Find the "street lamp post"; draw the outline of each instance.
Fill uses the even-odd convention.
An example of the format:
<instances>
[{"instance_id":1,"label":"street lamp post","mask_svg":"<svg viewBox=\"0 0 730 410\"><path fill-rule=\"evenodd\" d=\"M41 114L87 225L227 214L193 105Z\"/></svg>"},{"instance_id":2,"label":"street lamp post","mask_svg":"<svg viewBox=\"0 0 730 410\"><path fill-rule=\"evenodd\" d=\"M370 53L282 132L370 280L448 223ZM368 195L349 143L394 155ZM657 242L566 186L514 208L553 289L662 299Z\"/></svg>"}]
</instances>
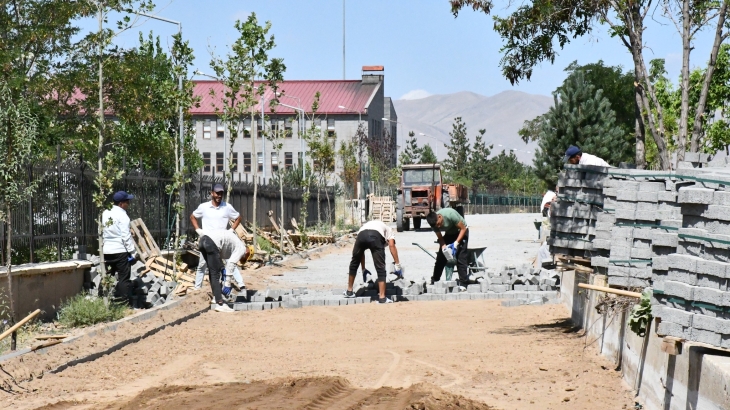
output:
<instances>
[{"instance_id":1,"label":"street lamp post","mask_svg":"<svg viewBox=\"0 0 730 410\"><path fill-rule=\"evenodd\" d=\"M419 133L420 136L426 137L436 141L435 147L436 149L435 155L438 160L439 151L439 147L438 140L437 140L433 137L423 133Z\"/></svg>"},{"instance_id":2,"label":"street lamp post","mask_svg":"<svg viewBox=\"0 0 730 410\"><path fill-rule=\"evenodd\" d=\"M183 108L180 103L178 107L179 123L179 140L180 148L176 155L179 155L178 167L180 173L184 174L185 161L184 160L184 123ZM182 25L180 21L173 20L154 15L129 10L130 13L168 23L178 25L178 34L180 35L180 39L182 42ZM184 205L185 201L185 196L184 183L181 183L179 189L180 203ZM183 82L182 72L178 76L178 89L182 94ZM177 228L176 236L178 241L180 234L180 221L181 219L178 213L176 224ZM183 217L183 225L188 225Z\"/></svg>"},{"instance_id":3,"label":"street lamp post","mask_svg":"<svg viewBox=\"0 0 730 410\"><path fill-rule=\"evenodd\" d=\"M362 152L360 158L360 181L361 185L360 194L360 199L364 199L362 194L364 190L365 186L364 181L364 174L362 160ZM359 117L358 122L358 130L362 122L361 115L361 111L356 111L342 105L339 105L338 108L349 111L353 113L357 112ZM361 148L361 144L358 140L358 151L360 152Z\"/></svg>"}]
</instances>

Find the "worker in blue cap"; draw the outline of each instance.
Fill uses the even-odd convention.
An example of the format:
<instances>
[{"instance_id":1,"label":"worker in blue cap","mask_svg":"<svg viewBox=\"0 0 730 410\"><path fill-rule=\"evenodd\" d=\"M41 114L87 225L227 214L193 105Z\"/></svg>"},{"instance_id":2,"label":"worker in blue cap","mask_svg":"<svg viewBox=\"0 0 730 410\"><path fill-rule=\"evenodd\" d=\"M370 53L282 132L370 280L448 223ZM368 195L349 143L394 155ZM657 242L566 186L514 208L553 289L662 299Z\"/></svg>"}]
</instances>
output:
<instances>
[{"instance_id":1,"label":"worker in blue cap","mask_svg":"<svg viewBox=\"0 0 730 410\"><path fill-rule=\"evenodd\" d=\"M611 167L611 165L601 158L591 154L583 153L579 147L572 145L565 152L565 162L576 165L587 165L607 167Z\"/></svg>"},{"instance_id":2,"label":"worker in blue cap","mask_svg":"<svg viewBox=\"0 0 730 410\"><path fill-rule=\"evenodd\" d=\"M132 299L131 267L137 258L137 254L130 228L130 219L127 213L130 203L134 196L124 191L118 191L113 196L113 205L111 209L104 210L102 214L103 232L102 230L104 259L108 274L117 274L117 281L113 295L114 299L119 303L131 305Z\"/></svg>"}]
</instances>

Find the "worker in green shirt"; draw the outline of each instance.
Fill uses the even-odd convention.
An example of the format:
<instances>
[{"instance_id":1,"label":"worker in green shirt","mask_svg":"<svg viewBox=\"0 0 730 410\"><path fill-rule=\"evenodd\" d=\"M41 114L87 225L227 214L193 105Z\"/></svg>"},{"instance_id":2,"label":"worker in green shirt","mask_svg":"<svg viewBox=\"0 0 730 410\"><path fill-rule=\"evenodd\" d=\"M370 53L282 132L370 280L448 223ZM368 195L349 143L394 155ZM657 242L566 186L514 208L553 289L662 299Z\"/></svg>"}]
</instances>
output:
<instances>
[{"instance_id":1,"label":"worker in green shirt","mask_svg":"<svg viewBox=\"0 0 730 410\"><path fill-rule=\"evenodd\" d=\"M447 263L447 259L443 252L452 252L455 248L455 253L456 265L459 277L459 291L465 291L468 283L468 248L469 230L463 217L454 208L445 208L435 212L431 212L427 215L426 220L432 228L436 234L440 245L440 249L437 256L431 281L432 284L440 280L443 270ZM441 231L444 231L443 236Z\"/></svg>"}]
</instances>

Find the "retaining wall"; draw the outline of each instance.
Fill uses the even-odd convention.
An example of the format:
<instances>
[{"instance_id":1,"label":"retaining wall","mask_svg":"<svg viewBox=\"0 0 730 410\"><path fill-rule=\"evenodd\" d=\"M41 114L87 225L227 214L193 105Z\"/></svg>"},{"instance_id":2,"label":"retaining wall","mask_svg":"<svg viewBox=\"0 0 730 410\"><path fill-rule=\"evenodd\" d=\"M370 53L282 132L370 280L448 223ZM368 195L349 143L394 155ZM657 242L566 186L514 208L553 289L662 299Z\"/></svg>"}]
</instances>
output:
<instances>
[{"instance_id":1,"label":"retaining wall","mask_svg":"<svg viewBox=\"0 0 730 410\"><path fill-rule=\"evenodd\" d=\"M58 309L63 301L83 291L84 275L92 266L91 262L84 260L71 260L69 261L19 265L12 267L11 274L13 293L13 300L18 317L23 317L36 309L41 309L42 313L40 317L45 320L55 318ZM3 267L0 271L0 293L7 295L7 270Z\"/></svg>"}]
</instances>

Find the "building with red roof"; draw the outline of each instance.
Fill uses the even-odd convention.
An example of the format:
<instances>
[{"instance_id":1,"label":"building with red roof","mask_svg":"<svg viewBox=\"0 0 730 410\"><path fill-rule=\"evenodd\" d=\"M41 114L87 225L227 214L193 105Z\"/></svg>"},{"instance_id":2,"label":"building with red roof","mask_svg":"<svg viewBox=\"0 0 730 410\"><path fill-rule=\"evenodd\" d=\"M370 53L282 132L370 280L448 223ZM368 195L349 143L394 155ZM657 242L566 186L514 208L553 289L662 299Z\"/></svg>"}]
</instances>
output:
<instances>
[{"instance_id":1,"label":"building with red roof","mask_svg":"<svg viewBox=\"0 0 730 410\"><path fill-rule=\"evenodd\" d=\"M272 90L267 88L264 95L264 113L267 120L263 125L261 120L261 103L257 104L255 122L252 128L250 119L245 120L233 148L233 162L238 165L235 178L247 179L247 174L253 173L253 166L257 166L259 176L267 180L280 168L294 166L300 162L304 151L304 158L307 162L306 143L300 138L300 127L304 125L309 129L312 120L311 109L316 93L320 93L319 109L314 120L323 132L336 139L336 148L340 147L340 142L353 140L361 123L365 135L370 139L390 137L393 141L397 141L397 116L390 98L384 95L384 68L380 66L364 66L361 80L316 80L284 81L280 83L279 96L280 104L272 111L269 102L274 96ZM191 109L197 146L205 162L203 173L222 174L227 170L230 146L228 130L216 113L224 108L221 100L225 89L219 81L195 81L194 94L201 99L199 106ZM289 130L279 153L273 150L273 143L261 137L262 125L267 130L277 127ZM397 157L397 143L392 143L392 157L394 165ZM299 107L303 110L307 119L306 124L300 124ZM337 161L335 172L339 173L342 165ZM252 138L256 147L254 152Z\"/></svg>"}]
</instances>

